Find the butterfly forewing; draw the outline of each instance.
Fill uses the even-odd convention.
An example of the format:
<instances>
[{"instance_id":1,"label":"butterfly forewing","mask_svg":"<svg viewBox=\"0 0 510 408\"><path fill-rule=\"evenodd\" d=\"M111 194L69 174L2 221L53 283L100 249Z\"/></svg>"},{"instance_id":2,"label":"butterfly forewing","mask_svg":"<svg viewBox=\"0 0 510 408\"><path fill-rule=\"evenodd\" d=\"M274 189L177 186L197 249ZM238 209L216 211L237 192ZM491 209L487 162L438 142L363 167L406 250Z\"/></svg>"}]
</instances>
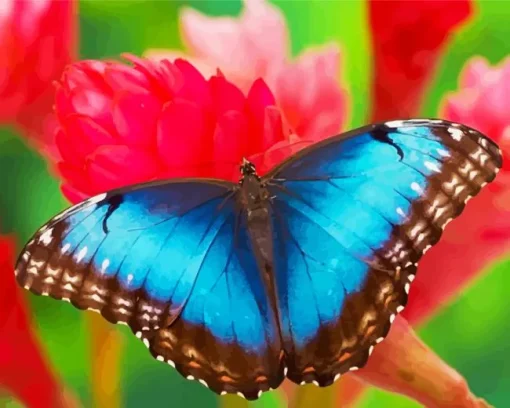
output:
<instances>
[{"instance_id":1,"label":"butterfly forewing","mask_svg":"<svg viewBox=\"0 0 510 408\"><path fill-rule=\"evenodd\" d=\"M270 173L264 180L273 198L271 206L275 252L275 276L283 336L290 379L297 383L314 382L322 386L329 385L343 373L363 366L375 345L387 334L395 315L403 310L420 257L438 241L446 224L461 213L467 200L477 194L484 185L493 180L502 164L501 153L495 144L477 131L461 125L439 120L409 120L373 125L335 137L303 150Z\"/></svg>"}]
</instances>

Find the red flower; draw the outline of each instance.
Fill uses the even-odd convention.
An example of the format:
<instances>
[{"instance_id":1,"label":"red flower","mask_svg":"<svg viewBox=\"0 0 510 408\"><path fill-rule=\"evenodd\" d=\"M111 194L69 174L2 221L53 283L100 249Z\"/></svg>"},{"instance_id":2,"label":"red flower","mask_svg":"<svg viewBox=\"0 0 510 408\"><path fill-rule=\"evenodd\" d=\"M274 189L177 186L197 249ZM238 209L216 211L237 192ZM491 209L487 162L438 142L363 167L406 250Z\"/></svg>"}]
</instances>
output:
<instances>
[{"instance_id":1,"label":"red flower","mask_svg":"<svg viewBox=\"0 0 510 408\"><path fill-rule=\"evenodd\" d=\"M131 57L132 67L116 62L87 61L70 65L57 88L56 109L60 125L56 141L61 156L59 167L64 179L63 193L73 202L110 189L135 183L181 176L218 177L234 181L238 181L238 165L243 155L254 161L263 172L309 142L302 143L284 124L271 92L262 80L254 82L246 96L219 73L207 81L194 67L184 60L158 62ZM447 403L438 391L442 391L442 383L448 384L465 401L476 401L459 375L419 342L404 320L399 318L380 352L375 352L366 369L359 370L359 375L374 383L410 396L422 402ZM425 377L412 367L425 360L429 361L425 371L434 381L424 382ZM402 364L410 367L410 375L418 381L408 382L401 380ZM411 365L409 358L417 361Z\"/></svg>"},{"instance_id":2,"label":"red flower","mask_svg":"<svg viewBox=\"0 0 510 408\"><path fill-rule=\"evenodd\" d=\"M0 236L0 380L0 389L4 389L30 408L44 408L67 407L74 405L70 400L69 395L64 396L60 383L49 367L42 353L37 339L33 331L25 302L20 289L16 283L13 269L14 253L14 245L9 238Z\"/></svg>"},{"instance_id":3,"label":"red flower","mask_svg":"<svg viewBox=\"0 0 510 408\"><path fill-rule=\"evenodd\" d=\"M182 176L207 176L237 181L239 164L243 156L253 159L263 172L292 151L285 152L281 148L294 138L283 123L280 112L274 105L274 97L263 81L259 80L254 83L246 96L220 74L206 80L192 65L183 60L155 62L131 57L134 67L114 62L86 61L72 65L65 72L56 93L56 111L61 124L55 141L62 157L58 167L64 179L63 192L73 203L85 197L114 188L144 181ZM272 147L278 149L266 151Z\"/></svg>"},{"instance_id":4,"label":"red flower","mask_svg":"<svg viewBox=\"0 0 510 408\"><path fill-rule=\"evenodd\" d=\"M218 67L228 77L230 81L242 90L246 92L257 78L262 78L269 85L275 96L277 104L285 118L299 136L308 139L322 139L339 132L345 123L347 115L348 96L338 80L341 62L341 52L336 44L307 49L296 58L291 58L290 35L285 16L279 8L265 0L243 0L243 9L238 17L213 17L202 14L191 8L183 7L179 14L182 38L187 47L187 54L174 50L148 50L144 55L157 59L166 59L173 60L178 57L183 57L192 62L206 78L215 73Z\"/></svg>"},{"instance_id":5,"label":"red flower","mask_svg":"<svg viewBox=\"0 0 510 408\"><path fill-rule=\"evenodd\" d=\"M369 0L369 16L372 29L373 64L373 85L372 90L373 106L371 116L372 121L409 118L416 115L421 103L425 88L449 37L453 30L471 14L471 4L469 0L452 1L404 0L391 1Z\"/></svg>"},{"instance_id":6,"label":"red flower","mask_svg":"<svg viewBox=\"0 0 510 408\"><path fill-rule=\"evenodd\" d=\"M2 60L0 64L0 122L15 122L22 127L26 134L39 144L45 147L48 141L40 138L52 136L51 128L56 122L50 114L54 95L52 81L60 77L65 65L71 61L74 53L75 7L77 3L73 0L2 0L0 8L0 53Z\"/></svg>"}]
</instances>

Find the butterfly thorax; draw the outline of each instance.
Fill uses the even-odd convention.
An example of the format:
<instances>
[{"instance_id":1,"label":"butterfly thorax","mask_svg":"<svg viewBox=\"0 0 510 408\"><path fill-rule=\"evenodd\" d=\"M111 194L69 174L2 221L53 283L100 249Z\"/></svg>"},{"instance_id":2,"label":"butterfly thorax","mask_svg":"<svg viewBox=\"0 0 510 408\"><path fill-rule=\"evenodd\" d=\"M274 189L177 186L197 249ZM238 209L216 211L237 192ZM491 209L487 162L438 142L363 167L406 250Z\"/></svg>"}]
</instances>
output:
<instances>
[{"instance_id":1,"label":"butterfly thorax","mask_svg":"<svg viewBox=\"0 0 510 408\"><path fill-rule=\"evenodd\" d=\"M257 174L255 167L252 163L244 159L240 168L241 176L239 183L240 187L239 193L240 203L247 212L249 214L255 211L263 209L267 209L269 194L266 188L262 183L260 178Z\"/></svg>"},{"instance_id":2,"label":"butterfly thorax","mask_svg":"<svg viewBox=\"0 0 510 408\"><path fill-rule=\"evenodd\" d=\"M242 210L246 214L248 226L256 250L266 265L265 267L272 264L272 236L270 226L269 203L269 193L257 173L253 164L245 160L241 168L241 173L240 186L238 192L238 200Z\"/></svg>"},{"instance_id":3,"label":"butterfly thorax","mask_svg":"<svg viewBox=\"0 0 510 408\"><path fill-rule=\"evenodd\" d=\"M273 237L271 223L269 192L266 187L257 174L254 165L245 160L241 168L241 173L240 186L238 192L238 201L246 217L248 229L258 264L260 269L273 310L278 322L278 307L276 295L273 266L274 262L273 251Z\"/></svg>"}]
</instances>

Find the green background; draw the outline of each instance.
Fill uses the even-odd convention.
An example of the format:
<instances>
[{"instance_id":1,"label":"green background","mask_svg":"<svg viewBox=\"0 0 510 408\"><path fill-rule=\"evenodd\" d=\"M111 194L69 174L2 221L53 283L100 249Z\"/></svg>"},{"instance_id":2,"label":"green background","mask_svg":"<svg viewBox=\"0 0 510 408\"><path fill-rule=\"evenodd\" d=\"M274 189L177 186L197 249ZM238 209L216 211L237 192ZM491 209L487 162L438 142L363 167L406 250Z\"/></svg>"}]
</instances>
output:
<instances>
[{"instance_id":1,"label":"green background","mask_svg":"<svg viewBox=\"0 0 510 408\"><path fill-rule=\"evenodd\" d=\"M490 268L466 291L419 330L420 335L437 353L466 377L473 391L497 407L510 406L510 297L507 293L510 289L509 261L503 260ZM80 52L82 58L116 57L123 52L142 53L148 48L176 48L181 46L177 22L178 8L184 3L211 15L238 14L241 8L240 1L100 1L82 0L80 4ZM343 48L343 73L352 97L352 111L349 128L364 124L369 104L368 96L370 56L365 1L281 1L274 2L285 12L290 29L293 55L307 47L331 41L337 41ZM21 245L43 223L66 205L59 192L57 181L50 176L42 159L25 147L15 133L5 128L0 130L0 216L3 232L16 232ZM477 1L474 19L459 32L446 51L422 111L424 116L436 116L439 102L445 92L456 89L458 76L465 62L473 55L483 55L495 64L510 53L510 7L507 1ZM122 364L122 393L125 407L153 406L195 406L216 407L218 399L201 385L183 379L174 371L151 358L142 343L120 327L126 346ZM36 322L44 345L59 373L77 393L86 407L90 406L88 335L82 313L64 303L30 295ZM405 398L372 389L362 400L360 407L414 407L418 405ZM252 406L278 406L274 397L269 394Z\"/></svg>"}]
</instances>

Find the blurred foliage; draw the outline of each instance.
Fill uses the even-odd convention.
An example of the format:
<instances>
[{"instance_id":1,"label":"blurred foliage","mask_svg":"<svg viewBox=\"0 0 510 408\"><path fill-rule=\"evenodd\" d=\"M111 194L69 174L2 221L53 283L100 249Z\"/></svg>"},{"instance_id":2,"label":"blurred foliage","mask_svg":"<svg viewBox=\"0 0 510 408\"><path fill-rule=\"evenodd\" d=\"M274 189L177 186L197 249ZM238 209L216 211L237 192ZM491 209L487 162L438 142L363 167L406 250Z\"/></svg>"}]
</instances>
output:
<instances>
[{"instance_id":1,"label":"blurred foliage","mask_svg":"<svg viewBox=\"0 0 510 408\"><path fill-rule=\"evenodd\" d=\"M508 345L510 298L505 291L510 286L509 261L501 261L424 327L419 332L428 344L466 377L474 392L498 407L508 406L510 383L510 356ZM177 18L179 6L188 5L211 15L237 15L242 7L239 1L211 1L201 0L179 1L118 0L114 1L82 0L80 4L81 58L117 58L123 52L140 54L147 48L181 48ZM352 96L350 128L363 124L369 104L370 52L365 3L361 1L293 1L277 0L276 4L284 11L290 28L293 54L297 55L305 47L337 41L343 49L342 79ZM60 195L58 184L40 157L24 145L11 129L2 129L0 133L0 219L3 232L15 231L21 245L43 223L67 205ZM484 55L493 63L510 53L510 9L507 2L477 1L477 11L472 21L459 32L446 51L444 59L433 80L422 111L425 116L438 116L438 104L445 92L455 89L462 66L473 55ZM126 407L159 406L165 400L165 406L217 406L217 398L200 384L182 379L176 372L151 358L142 343L122 327L126 347L123 362L123 396ZM33 306L40 337L53 363L60 374L78 393L86 407L90 406L88 333L84 323L83 312L51 299L28 295ZM405 408L418 406L405 398L374 390L368 393L360 406ZM281 407L276 393L269 393L251 407Z\"/></svg>"}]
</instances>

